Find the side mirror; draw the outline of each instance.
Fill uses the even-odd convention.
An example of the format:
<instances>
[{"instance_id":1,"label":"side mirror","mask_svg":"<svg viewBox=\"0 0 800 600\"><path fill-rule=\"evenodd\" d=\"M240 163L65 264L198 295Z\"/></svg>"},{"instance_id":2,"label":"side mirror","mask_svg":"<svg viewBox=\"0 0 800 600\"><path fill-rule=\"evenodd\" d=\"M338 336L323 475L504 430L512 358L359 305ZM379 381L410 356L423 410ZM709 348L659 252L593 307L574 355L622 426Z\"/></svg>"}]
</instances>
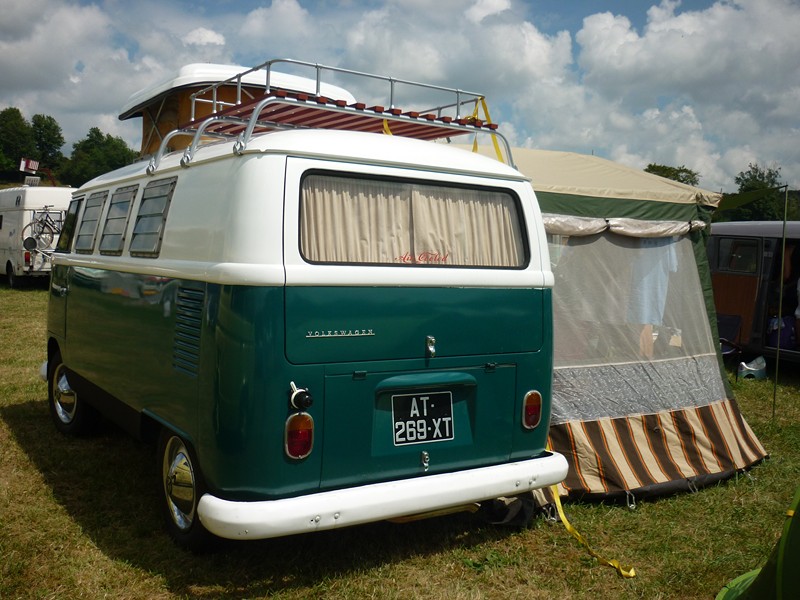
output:
<instances>
[{"instance_id":1,"label":"side mirror","mask_svg":"<svg viewBox=\"0 0 800 600\"><path fill-rule=\"evenodd\" d=\"M37 240L33 237L28 237L23 240L23 246L25 250L32 251L36 250L38 246Z\"/></svg>"}]
</instances>

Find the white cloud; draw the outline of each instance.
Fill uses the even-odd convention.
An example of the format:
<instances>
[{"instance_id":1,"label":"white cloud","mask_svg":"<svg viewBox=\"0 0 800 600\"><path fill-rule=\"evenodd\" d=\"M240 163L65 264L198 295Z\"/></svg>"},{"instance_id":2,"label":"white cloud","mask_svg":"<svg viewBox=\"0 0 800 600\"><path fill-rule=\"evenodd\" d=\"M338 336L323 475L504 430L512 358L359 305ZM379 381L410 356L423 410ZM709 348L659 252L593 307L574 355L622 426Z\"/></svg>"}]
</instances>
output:
<instances>
[{"instance_id":1,"label":"white cloud","mask_svg":"<svg viewBox=\"0 0 800 600\"><path fill-rule=\"evenodd\" d=\"M509 0L476 0L474 4L466 11L465 15L469 21L476 24L480 24L485 18L495 15L509 9L511 5Z\"/></svg>"},{"instance_id":2,"label":"white cloud","mask_svg":"<svg viewBox=\"0 0 800 600\"><path fill-rule=\"evenodd\" d=\"M194 29L185 35L181 40L187 45L194 45L198 46L211 45L225 45L225 37L222 35L212 30L202 27Z\"/></svg>"},{"instance_id":3,"label":"white cloud","mask_svg":"<svg viewBox=\"0 0 800 600\"><path fill-rule=\"evenodd\" d=\"M640 36L626 17L607 13L588 16L575 38L579 46L578 62L586 89L610 101L616 100L632 115L651 107L662 107L675 99L691 108L694 121L703 125L686 139L671 135L672 152L660 151L656 157L665 162L675 156L685 156L688 167L698 170L704 164L703 183L715 187L730 186L736 172L747 169L747 164L738 165L738 171L709 167L731 144L749 149L741 154L751 156L754 150L764 162L771 160L773 143L766 142L773 132L785 136L793 129L797 131L796 103L800 73L800 37L790 32L800 30L800 5L788 0L738 0L730 2L716 2L705 10L676 13L679 3L666 1L648 11L648 23ZM663 145L648 137L646 126L639 135L625 138L627 147L637 147L641 157ZM789 150L787 160L796 162L799 150ZM705 144L691 143L698 135ZM674 121L664 122L671 127L678 125ZM613 154L614 142L606 145ZM681 127L672 131L687 133ZM800 179L795 172L795 185Z\"/></svg>"},{"instance_id":4,"label":"white cloud","mask_svg":"<svg viewBox=\"0 0 800 600\"><path fill-rule=\"evenodd\" d=\"M599 154L640 168L649 162L686 166L701 172L701 185L714 189L734 187L733 177L754 161L781 166L785 181L800 188L800 153L797 108L800 103L800 4L795 0L693 0L689 4L706 8L688 11L678 0L652 0L644 24L636 20L645 14L587 13L576 31L545 32L536 25L552 18L556 4L510 0L323 0L245 0L235 3L198 0L190 12L184 4L151 0L86 4L73 0L5 0L0 35L0 108L17 105L29 119L35 113L51 114L60 122L70 145L95 125L138 144L139 124L119 123L115 115L130 94L186 63L203 62L255 65L271 58L288 57L486 93L492 114L513 143ZM378 100L379 89L358 86L340 77L337 81L367 101ZM418 92L413 100L424 105L430 99ZM404 108L412 99L402 97L398 102ZM561 11L575 11L566 2Z\"/></svg>"},{"instance_id":5,"label":"white cloud","mask_svg":"<svg viewBox=\"0 0 800 600\"><path fill-rule=\"evenodd\" d=\"M265 41L274 46L282 41L289 41L293 46L313 31L309 12L301 6L297 0L273 0L270 7L260 7L248 13L241 23L240 33L245 40Z\"/></svg>"},{"instance_id":6,"label":"white cloud","mask_svg":"<svg viewBox=\"0 0 800 600\"><path fill-rule=\"evenodd\" d=\"M29 26L20 30L27 33L23 36L18 32L13 36L0 38L0 80L4 89L15 95L33 91L46 91L65 82L80 61L90 60L91 47L105 47L110 24L108 17L96 7L65 7L56 6L48 8L38 6L44 13L36 16L26 15L23 19Z\"/></svg>"}]
</instances>

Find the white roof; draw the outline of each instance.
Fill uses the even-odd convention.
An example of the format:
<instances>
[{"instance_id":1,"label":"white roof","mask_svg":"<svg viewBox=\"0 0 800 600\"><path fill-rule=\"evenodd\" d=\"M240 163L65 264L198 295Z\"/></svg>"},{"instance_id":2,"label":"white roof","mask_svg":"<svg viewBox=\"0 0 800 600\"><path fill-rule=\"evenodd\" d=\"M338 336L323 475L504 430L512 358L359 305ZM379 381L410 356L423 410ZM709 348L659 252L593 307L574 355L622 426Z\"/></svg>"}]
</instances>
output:
<instances>
[{"instance_id":1,"label":"white roof","mask_svg":"<svg viewBox=\"0 0 800 600\"><path fill-rule=\"evenodd\" d=\"M396 136L341 130L296 129L283 131L277 131L252 137L244 154L266 153L321 158L364 164L378 164L455 173L474 174L482 176L508 180L525 180L524 175L505 164L478 154L465 151L463 147ZM232 140L210 144L198 148L188 171L198 167L201 162L235 157ZM106 185L110 182L141 176L149 163L141 161L102 175L83 185L83 189ZM178 169L182 172L187 170L180 167L180 162L183 152L174 152L164 156L157 171L158 175Z\"/></svg>"},{"instance_id":2,"label":"white roof","mask_svg":"<svg viewBox=\"0 0 800 600\"><path fill-rule=\"evenodd\" d=\"M249 67L204 63L197 63L184 66L165 78L132 94L121 110L119 116L120 120L140 116L142 109L156 100L164 96L170 91L186 87L194 87L208 85L227 80L247 71ZM316 94L316 81L312 79L279 72L270 71L270 87L303 93ZM347 90L331 84L320 83L320 94L334 100L345 100L349 104L354 103L355 99ZM242 83L248 86L266 87L266 69L249 73L242 77Z\"/></svg>"},{"instance_id":3,"label":"white roof","mask_svg":"<svg viewBox=\"0 0 800 600\"><path fill-rule=\"evenodd\" d=\"M750 236L782 238L784 233L784 221L745 221L743 222L722 222L712 223L711 234L724 235ZM794 238L800 237L800 221L786 221L786 233L787 237Z\"/></svg>"}]
</instances>

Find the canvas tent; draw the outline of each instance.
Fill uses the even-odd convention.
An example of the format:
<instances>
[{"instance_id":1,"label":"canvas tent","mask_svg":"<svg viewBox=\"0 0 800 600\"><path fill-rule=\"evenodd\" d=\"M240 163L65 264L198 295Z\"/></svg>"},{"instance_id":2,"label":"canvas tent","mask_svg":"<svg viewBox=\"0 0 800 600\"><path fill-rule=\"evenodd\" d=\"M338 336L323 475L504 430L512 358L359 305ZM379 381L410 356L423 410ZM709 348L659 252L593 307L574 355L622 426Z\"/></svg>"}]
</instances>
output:
<instances>
[{"instance_id":1,"label":"canvas tent","mask_svg":"<svg viewBox=\"0 0 800 600\"><path fill-rule=\"evenodd\" d=\"M743 419L721 366L705 244L711 214L721 196L593 156L522 148L512 150L517 169L531 178L545 220L555 281L553 296L555 346L552 417L550 439L553 449L566 455L571 469L558 490L563 497L627 497L629 502L651 494L693 489L746 469L766 456L766 451ZM491 154L491 147L479 150Z\"/></svg>"}]
</instances>

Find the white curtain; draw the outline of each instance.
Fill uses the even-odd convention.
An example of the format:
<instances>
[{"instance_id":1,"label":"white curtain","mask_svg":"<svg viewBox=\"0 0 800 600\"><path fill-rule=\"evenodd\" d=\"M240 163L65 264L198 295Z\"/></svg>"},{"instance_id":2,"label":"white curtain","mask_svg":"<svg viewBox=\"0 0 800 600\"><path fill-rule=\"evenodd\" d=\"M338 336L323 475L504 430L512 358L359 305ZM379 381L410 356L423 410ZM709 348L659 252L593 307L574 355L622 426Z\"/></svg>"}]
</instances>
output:
<instances>
[{"instance_id":1,"label":"white curtain","mask_svg":"<svg viewBox=\"0 0 800 600\"><path fill-rule=\"evenodd\" d=\"M313 175L304 179L301 207L301 250L305 258L313 262L414 265L501 267L524 267L525 255L516 202L509 193L477 189L428 185L405 182Z\"/></svg>"}]
</instances>

